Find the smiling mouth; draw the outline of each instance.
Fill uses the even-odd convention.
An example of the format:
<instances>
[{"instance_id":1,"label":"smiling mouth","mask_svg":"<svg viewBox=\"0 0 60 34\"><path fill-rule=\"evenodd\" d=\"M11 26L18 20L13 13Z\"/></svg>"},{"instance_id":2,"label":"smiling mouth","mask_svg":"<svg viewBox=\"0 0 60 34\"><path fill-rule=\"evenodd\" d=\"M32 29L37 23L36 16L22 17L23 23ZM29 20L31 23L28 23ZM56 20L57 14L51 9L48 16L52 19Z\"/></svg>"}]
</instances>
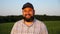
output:
<instances>
[{"instance_id":1,"label":"smiling mouth","mask_svg":"<svg viewBox=\"0 0 60 34\"><path fill-rule=\"evenodd\" d=\"M32 16L29 14L24 15L27 17L28 17Z\"/></svg>"},{"instance_id":2,"label":"smiling mouth","mask_svg":"<svg viewBox=\"0 0 60 34\"><path fill-rule=\"evenodd\" d=\"M26 18L30 18L32 16L27 15Z\"/></svg>"}]
</instances>

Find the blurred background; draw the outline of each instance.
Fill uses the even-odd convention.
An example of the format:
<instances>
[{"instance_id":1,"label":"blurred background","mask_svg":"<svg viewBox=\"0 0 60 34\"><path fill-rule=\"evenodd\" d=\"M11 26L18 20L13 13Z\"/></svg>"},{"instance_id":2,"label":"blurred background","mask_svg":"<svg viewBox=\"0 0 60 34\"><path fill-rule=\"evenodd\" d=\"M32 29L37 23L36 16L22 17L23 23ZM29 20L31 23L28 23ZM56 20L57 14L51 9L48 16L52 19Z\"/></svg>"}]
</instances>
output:
<instances>
[{"instance_id":1,"label":"blurred background","mask_svg":"<svg viewBox=\"0 0 60 34\"><path fill-rule=\"evenodd\" d=\"M35 16L34 17L39 20L44 22L45 23L48 30L49 34L60 34L60 0L0 0L0 34L10 34L12 28L15 22L19 20L23 19L22 14L22 7L25 3L29 2L29 3L33 4L35 11Z\"/></svg>"}]
</instances>

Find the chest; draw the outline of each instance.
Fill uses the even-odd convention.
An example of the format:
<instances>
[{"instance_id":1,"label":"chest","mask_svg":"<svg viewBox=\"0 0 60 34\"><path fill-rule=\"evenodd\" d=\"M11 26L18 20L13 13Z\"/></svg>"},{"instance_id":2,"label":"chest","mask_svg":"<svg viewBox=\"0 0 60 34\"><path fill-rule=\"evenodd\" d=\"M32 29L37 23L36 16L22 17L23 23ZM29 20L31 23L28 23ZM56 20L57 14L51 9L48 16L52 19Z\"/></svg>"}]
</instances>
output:
<instances>
[{"instance_id":1,"label":"chest","mask_svg":"<svg viewBox=\"0 0 60 34\"><path fill-rule=\"evenodd\" d=\"M34 25L36 24L33 25L29 27L25 26L27 25L22 25L18 26L18 29L17 30L19 34L39 34L40 32L40 25Z\"/></svg>"}]
</instances>

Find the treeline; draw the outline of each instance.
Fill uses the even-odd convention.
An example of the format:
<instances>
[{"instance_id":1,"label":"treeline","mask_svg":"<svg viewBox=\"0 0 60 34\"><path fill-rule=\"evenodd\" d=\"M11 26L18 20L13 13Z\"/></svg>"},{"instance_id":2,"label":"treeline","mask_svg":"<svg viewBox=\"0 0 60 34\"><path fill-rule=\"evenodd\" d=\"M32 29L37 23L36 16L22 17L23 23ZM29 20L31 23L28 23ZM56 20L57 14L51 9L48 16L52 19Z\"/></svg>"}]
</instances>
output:
<instances>
[{"instance_id":1,"label":"treeline","mask_svg":"<svg viewBox=\"0 0 60 34\"><path fill-rule=\"evenodd\" d=\"M10 16L0 16L0 23L7 22L15 22L24 18L23 17L22 15L16 16L12 15ZM34 17L39 20L44 21L60 21L60 16L53 16L41 15L35 15Z\"/></svg>"}]
</instances>

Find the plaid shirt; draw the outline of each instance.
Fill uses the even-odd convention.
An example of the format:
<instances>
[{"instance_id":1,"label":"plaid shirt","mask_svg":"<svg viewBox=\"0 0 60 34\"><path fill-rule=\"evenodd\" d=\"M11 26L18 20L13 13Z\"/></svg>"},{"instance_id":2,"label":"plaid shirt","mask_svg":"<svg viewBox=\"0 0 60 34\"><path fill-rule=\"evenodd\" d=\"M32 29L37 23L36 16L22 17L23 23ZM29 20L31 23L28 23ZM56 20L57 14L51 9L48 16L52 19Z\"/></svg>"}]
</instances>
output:
<instances>
[{"instance_id":1,"label":"plaid shirt","mask_svg":"<svg viewBox=\"0 0 60 34\"><path fill-rule=\"evenodd\" d=\"M23 19L15 23L11 31L11 34L48 34L48 33L47 29L44 23L36 19L35 18L32 25L28 27L25 23L24 25L24 20Z\"/></svg>"}]
</instances>

